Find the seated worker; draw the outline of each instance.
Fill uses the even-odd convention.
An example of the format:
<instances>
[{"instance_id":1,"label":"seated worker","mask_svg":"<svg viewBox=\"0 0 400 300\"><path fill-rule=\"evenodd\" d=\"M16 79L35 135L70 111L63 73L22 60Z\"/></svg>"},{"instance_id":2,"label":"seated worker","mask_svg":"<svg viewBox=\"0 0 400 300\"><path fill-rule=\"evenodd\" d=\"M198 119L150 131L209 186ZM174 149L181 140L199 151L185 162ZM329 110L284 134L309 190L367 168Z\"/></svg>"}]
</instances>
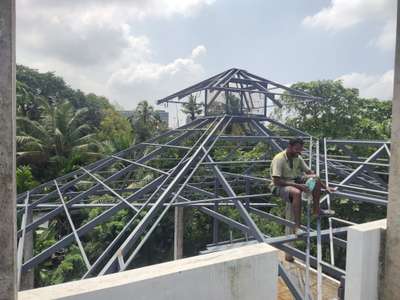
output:
<instances>
[{"instance_id":1,"label":"seated worker","mask_svg":"<svg viewBox=\"0 0 400 300\"><path fill-rule=\"evenodd\" d=\"M291 203L295 226L294 231L297 235L305 232L300 229L301 213L302 192L312 193L313 203L313 214L319 216L327 216L335 214L330 210L324 210L320 208L320 204L321 188L323 188L329 193L334 192L336 189L326 187L314 173L312 170L310 170L302 158L301 153L304 149L304 142L300 139L290 139L287 149L275 155L271 163L270 172L272 181L271 186L271 190L273 194L279 196L285 201Z\"/></svg>"}]
</instances>

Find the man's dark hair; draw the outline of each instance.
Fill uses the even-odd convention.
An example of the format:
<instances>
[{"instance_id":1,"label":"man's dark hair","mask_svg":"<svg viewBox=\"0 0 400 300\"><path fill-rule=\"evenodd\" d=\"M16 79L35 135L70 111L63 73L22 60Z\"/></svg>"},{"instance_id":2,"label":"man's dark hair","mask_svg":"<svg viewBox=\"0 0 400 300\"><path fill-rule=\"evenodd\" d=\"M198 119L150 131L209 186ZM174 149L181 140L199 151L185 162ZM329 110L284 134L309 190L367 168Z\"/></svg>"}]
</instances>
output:
<instances>
[{"instance_id":1,"label":"man's dark hair","mask_svg":"<svg viewBox=\"0 0 400 300\"><path fill-rule=\"evenodd\" d=\"M292 146L297 145L295 144L304 145L304 141L302 139L298 138L293 138L289 140L289 145Z\"/></svg>"}]
</instances>

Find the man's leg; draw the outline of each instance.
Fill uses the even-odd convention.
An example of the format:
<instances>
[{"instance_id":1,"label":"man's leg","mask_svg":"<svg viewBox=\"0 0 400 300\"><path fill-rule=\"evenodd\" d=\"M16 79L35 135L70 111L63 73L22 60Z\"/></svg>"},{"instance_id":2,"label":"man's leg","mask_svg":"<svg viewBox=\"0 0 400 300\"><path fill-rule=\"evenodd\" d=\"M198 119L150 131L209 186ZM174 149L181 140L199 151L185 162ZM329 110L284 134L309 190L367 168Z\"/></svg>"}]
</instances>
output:
<instances>
[{"instance_id":1,"label":"man's leg","mask_svg":"<svg viewBox=\"0 0 400 300\"><path fill-rule=\"evenodd\" d=\"M285 214L286 221L287 220L294 222L294 216L292 208L292 204L290 201L286 201ZM293 228L289 226L285 226L285 235L290 235L295 233L295 232ZM286 253L285 256L285 260L291 262L293 262L294 261L294 257L288 253ZM288 245L293 247L294 245L293 241L292 243L288 243Z\"/></svg>"},{"instance_id":2,"label":"man's leg","mask_svg":"<svg viewBox=\"0 0 400 300\"><path fill-rule=\"evenodd\" d=\"M320 204L321 190L322 186L321 182L319 178L315 178L316 182L314 190L312 191L313 201L313 212L315 215L319 214L320 208Z\"/></svg>"},{"instance_id":3,"label":"man's leg","mask_svg":"<svg viewBox=\"0 0 400 300\"><path fill-rule=\"evenodd\" d=\"M289 193L292 200L292 210L294 218L295 227L294 230L298 229L300 228L301 220L301 192L299 189L292 187L288 187Z\"/></svg>"},{"instance_id":4,"label":"man's leg","mask_svg":"<svg viewBox=\"0 0 400 300\"><path fill-rule=\"evenodd\" d=\"M328 189L321 181L319 177L315 177L316 182L314 188L312 192L313 198L313 211L314 215L321 215L330 216L334 215L335 212L331 210L324 210L320 208L321 189L324 188L329 192L333 192L336 190L334 189Z\"/></svg>"}]
</instances>

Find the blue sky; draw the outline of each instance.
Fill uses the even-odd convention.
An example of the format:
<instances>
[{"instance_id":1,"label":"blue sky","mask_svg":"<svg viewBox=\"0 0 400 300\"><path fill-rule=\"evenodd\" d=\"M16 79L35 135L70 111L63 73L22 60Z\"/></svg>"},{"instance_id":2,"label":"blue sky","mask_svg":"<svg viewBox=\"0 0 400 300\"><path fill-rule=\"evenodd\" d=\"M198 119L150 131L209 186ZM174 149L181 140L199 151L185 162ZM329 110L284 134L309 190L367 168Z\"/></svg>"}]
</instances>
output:
<instances>
[{"instance_id":1,"label":"blue sky","mask_svg":"<svg viewBox=\"0 0 400 300\"><path fill-rule=\"evenodd\" d=\"M17 4L17 62L44 71L53 71L64 78L73 87L103 95L129 109L134 108L138 101L145 99L152 101L231 67L238 67L285 84L322 79L342 79L346 86L359 88L362 96L389 99L392 94L395 24L395 0L284 0L277 1L257 0L91 0L82 1L19 0Z\"/></svg>"}]
</instances>

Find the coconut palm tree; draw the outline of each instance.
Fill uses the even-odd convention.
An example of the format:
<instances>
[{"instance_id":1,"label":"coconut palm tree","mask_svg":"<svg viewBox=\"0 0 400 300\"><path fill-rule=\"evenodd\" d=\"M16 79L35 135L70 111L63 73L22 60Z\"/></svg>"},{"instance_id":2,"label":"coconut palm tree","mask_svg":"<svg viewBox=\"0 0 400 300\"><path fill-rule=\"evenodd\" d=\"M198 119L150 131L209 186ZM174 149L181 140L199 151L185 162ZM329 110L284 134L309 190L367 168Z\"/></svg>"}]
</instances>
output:
<instances>
[{"instance_id":1,"label":"coconut palm tree","mask_svg":"<svg viewBox=\"0 0 400 300\"><path fill-rule=\"evenodd\" d=\"M70 171L80 164L100 157L98 144L95 140L95 133L91 133L91 128L83 122L87 112L86 108L80 109L75 111L72 105L66 101L53 105L42 99L41 106L43 110L41 118L37 121L24 117L18 117L17 120L19 131L16 138L17 144L17 162L41 167L48 166L57 173Z\"/></svg>"},{"instance_id":2,"label":"coconut palm tree","mask_svg":"<svg viewBox=\"0 0 400 300\"><path fill-rule=\"evenodd\" d=\"M130 119L135 134L135 138L136 142L141 142L146 140L150 138L156 131L163 130L164 126L162 122L158 113L154 110L153 106L148 103L145 99L144 101L139 102L134 112L132 117Z\"/></svg>"},{"instance_id":3,"label":"coconut palm tree","mask_svg":"<svg viewBox=\"0 0 400 300\"><path fill-rule=\"evenodd\" d=\"M196 102L197 98L196 96L192 95L190 95L187 103L183 104L182 112L190 116L191 121L195 120L196 116L202 113L202 109L201 106L203 105Z\"/></svg>"}]
</instances>

